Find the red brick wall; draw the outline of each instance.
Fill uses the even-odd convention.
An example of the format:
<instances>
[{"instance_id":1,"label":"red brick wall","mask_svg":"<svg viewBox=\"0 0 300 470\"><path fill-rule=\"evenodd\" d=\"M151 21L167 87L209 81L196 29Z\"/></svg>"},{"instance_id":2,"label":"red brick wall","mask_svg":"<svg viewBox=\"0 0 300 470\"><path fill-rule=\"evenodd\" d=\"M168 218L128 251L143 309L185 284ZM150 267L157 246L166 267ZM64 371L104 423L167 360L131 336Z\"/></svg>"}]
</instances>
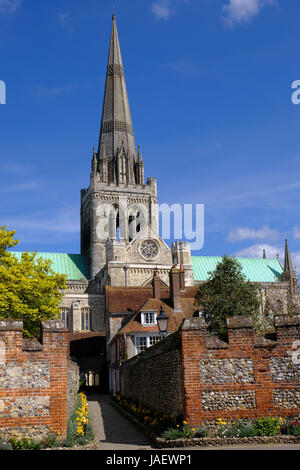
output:
<instances>
[{"instance_id":1,"label":"red brick wall","mask_svg":"<svg viewBox=\"0 0 300 470\"><path fill-rule=\"evenodd\" d=\"M177 335L166 338L165 342L160 342L148 349L140 355L132 358L121 366L121 393L138 401L153 409L167 414L170 409L175 415L182 414L181 381L181 362L180 339Z\"/></svg>"},{"instance_id":2,"label":"red brick wall","mask_svg":"<svg viewBox=\"0 0 300 470\"><path fill-rule=\"evenodd\" d=\"M290 353L296 341L300 339L299 330L300 321L299 317L290 317L283 316L275 318L277 341L270 341L254 336L251 318L237 317L227 319L229 344L224 343L212 338L208 340L204 321L200 319L185 319L181 332L182 337L183 381L184 413L191 424L199 424L204 420L235 417L248 418L267 416L297 416L300 411L300 365L293 363Z\"/></svg>"},{"instance_id":3,"label":"red brick wall","mask_svg":"<svg viewBox=\"0 0 300 470\"><path fill-rule=\"evenodd\" d=\"M253 418L265 416L298 416L300 412L300 365L292 359L293 347L299 346L300 334L300 317L277 316L275 322L277 340L273 341L254 335L251 318L241 317L227 318L229 343L224 343L217 338L208 336L204 320L199 318L186 318L176 336L180 341L181 360L173 363L171 367L180 369L178 374L173 370L172 377L180 377L176 384L172 383L172 387L181 387L181 403L175 408L174 403L170 400L168 412L175 414L179 408L191 425L198 425L208 420L239 418ZM147 389L147 397L157 396L160 387L156 380L145 379L143 372L144 365L149 370L158 371L157 361L160 361L159 376L163 389L169 389L164 377L168 377L170 364L157 354L161 347L159 343L148 350L144 358L129 361L121 367L122 382L127 384L123 392L128 395L134 388L136 400L146 396L144 389ZM135 388L139 380L141 385ZM128 379L134 377L134 382Z\"/></svg>"},{"instance_id":4,"label":"red brick wall","mask_svg":"<svg viewBox=\"0 0 300 470\"><path fill-rule=\"evenodd\" d=\"M0 432L9 435L20 433L36 438L42 437L48 433L50 429L54 430L63 437L66 433L67 419L67 355L68 351L67 330L60 322L51 321L42 323L42 344L34 341L23 341L22 321L2 320L0 324L0 344L1 348L0 369Z\"/></svg>"}]
</instances>

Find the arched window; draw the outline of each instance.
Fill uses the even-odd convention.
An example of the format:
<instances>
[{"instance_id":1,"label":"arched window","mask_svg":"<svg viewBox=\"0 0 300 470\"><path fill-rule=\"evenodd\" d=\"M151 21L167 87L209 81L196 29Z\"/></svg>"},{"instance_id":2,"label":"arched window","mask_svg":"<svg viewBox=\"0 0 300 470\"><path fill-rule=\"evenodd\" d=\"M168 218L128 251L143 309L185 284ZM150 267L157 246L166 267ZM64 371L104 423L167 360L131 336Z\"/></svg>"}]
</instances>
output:
<instances>
[{"instance_id":1,"label":"arched window","mask_svg":"<svg viewBox=\"0 0 300 470\"><path fill-rule=\"evenodd\" d=\"M118 208L117 206L113 206L109 214L109 239L117 239L118 235L120 238L120 232L118 231L119 227L119 213Z\"/></svg>"},{"instance_id":2,"label":"arched window","mask_svg":"<svg viewBox=\"0 0 300 470\"><path fill-rule=\"evenodd\" d=\"M138 207L134 206L129 209L128 218L128 237L129 241L131 241L135 239L140 235L142 228L145 223L145 217L142 210Z\"/></svg>"}]
</instances>

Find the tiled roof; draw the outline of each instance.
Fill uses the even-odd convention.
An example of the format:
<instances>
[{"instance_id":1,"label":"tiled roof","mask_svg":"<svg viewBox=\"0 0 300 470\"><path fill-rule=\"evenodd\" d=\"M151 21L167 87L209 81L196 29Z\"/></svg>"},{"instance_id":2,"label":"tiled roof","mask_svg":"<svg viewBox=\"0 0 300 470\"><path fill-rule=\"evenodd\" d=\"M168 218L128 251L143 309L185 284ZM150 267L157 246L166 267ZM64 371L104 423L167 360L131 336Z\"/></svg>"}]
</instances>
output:
<instances>
[{"instance_id":1,"label":"tiled roof","mask_svg":"<svg viewBox=\"0 0 300 470\"><path fill-rule=\"evenodd\" d=\"M129 333L157 332L158 332L158 325L148 326L142 326L140 319L140 312L147 311L155 311L159 314L161 305L163 306L165 313L169 316L168 327L168 331L174 331L181 324L183 319L187 317L192 317L195 310L194 303L194 298L181 298L182 308L182 312L175 312L171 306L166 302L159 299L149 298L129 322L122 328L118 332L118 334Z\"/></svg>"},{"instance_id":2,"label":"tiled roof","mask_svg":"<svg viewBox=\"0 0 300 470\"><path fill-rule=\"evenodd\" d=\"M87 263L84 257L78 254L54 253L38 253L38 257L41 257L45 259L50 259L52 262L52 268L55 273L60 274L66 274L68 280L75 280L88 279L88 268ZM19 259L21 258L22 252L10 252L14 255Z\"/></svg>"},{"instance_id":3,"label":"tiled roof","mask_svg":"<svg viewBox=\"0 0 300 470\"><path fill-rule=\"evenodd\" d=\"M283 270L278 260L274 259L258 258L246 258L238 257L240 258L235 258L241 265L243 269L243 273L250 282L278 282ZM215 270L216 266L222 259L221 257L203 256L192 256L192 264L194 277L195 281L206 281L208 278L208 273Z\"/></svg>"},{"instance_id":4,"label":"tiled roof","mask_svg":"<svg viewBox=\"0 0 300 470\"><path fill-rule=\"evenodd\" d=\"M153 291L152 287L130 287L106 286L106 302L107 310L111 313L125 313L130 310L137 311L147 300L153 296ZM161 297L165 298L169 297L169 288L161 288Z\"/></svg>"}]
</instances>

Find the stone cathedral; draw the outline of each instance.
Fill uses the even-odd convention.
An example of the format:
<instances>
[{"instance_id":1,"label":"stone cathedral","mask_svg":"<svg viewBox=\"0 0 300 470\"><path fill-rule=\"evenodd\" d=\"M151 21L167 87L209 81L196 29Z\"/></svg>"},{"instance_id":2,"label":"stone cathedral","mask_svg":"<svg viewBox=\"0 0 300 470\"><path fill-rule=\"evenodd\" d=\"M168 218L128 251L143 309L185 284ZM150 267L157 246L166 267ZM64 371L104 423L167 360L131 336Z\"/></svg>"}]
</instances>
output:
<instances>
[{"instance_id":1,"label":"stone cathedral","mask_svg":"<svg viewBox=\"0 0 300 470\"><path fill-rule=\"evenodd\" d=\"M94 279L101 293L105 285L126 286L144 285L153 278L153 269L157 268L163 281L167 282L169 270L173 262L171 250L158 234L157 186L155 178L150 177L145 181L143 160L140 147L136 147L117 29L115 15L113 21L108 60L98 150L93 153L89 188L81 191L81 253L88 262L91 279ZM184 263L190 265L186 272L191 274L188 282L192 284L190 252L183 243L176 243L173 248L174 252Z\"/></svg>"},{"instance_id":2,"label":"stone cathedral","mask_svg":"<svg viewBox=\"0 0 300 470\"><path fill-rule=\"evenodd\" d=\"M68 286L61 303L62 320L70 328L71 353L78 361L83 370L98 368L100 355L104 367L108 341L112 338L112 321L106 294L106 286L124 287L124 292L131 295L127 288L141 288L152 284L154 271L162 286L169 286L169 272L173 265L180 266L185 278L185 286L194 286L207 280L209 273L222 258L215 256L191 256L189 242L175 241L170 248L159 235L159 228L157 184L154 177L145 177L145 169L140 146L136 146L132 122L115 16L113 16L98 146L92 153L89 187L81 190L81 254L53 253L39 253L52 261L54 271L67 274ZM276 259L268 259L265 253L261 258L238 258L248 279L257 285L264 306L268 303L274 311L279 306L287 314L289 305L298 303L297 274L293 266L288 246L286 241L284 266ZM100 342L95 348L92 343L97 338ZM88 353L82 355L84 348Z\"/></svg>"}]
</instances>

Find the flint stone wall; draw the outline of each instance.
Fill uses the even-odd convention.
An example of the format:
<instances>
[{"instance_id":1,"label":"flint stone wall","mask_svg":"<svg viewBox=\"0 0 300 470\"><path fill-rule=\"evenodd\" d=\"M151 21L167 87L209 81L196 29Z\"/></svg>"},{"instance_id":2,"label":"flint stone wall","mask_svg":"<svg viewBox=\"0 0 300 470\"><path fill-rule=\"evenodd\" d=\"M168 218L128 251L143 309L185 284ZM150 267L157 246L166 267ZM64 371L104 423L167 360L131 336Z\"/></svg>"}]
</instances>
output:
<instances>
[{"instance_id":1,"label":"flint stone wall","mask_svg":"<svg viewBox=\"0 0 300 470\"><path fill-rule=\"evenodd\" d=\"M39 440L54 431L64 437L66 436L68 402L73 405L78 374L77 365L68 360L68 331L62 323L57 321L42 322L42 338L41 343L35 340L23 340L23 322L12 320L0 320L0 327L0 436L2 433L6 437L28 437Z\"/></svg>"},{"instance_id":2,"label":"flint stone wall","mask_svg":"<svg viewBox=\"0 0 300 470\"><path fill-rule=\"evenodd\" d=\"M7 397L3 399L0 399L0 418L19 418L28 417L49 416L50 410L50 396L42 396L40 397L35 397L15 398Z\"/></svg>"},{"instance_id":3,"label":"flint stone wall","mask_svg":"<svg viewBox=\"0 0 300 470\"><path fill-rule=\"evenodd\" d=\"M300 407L300 387L297 389L285 389L273 390L273 399L275 408L282 409L299 409Z\"/></svg>"},{"instance_id":4,"label":"flint stone wall","mask_svg":"<svg viewBox=\"0 0 300 470\"><path fill-rule=\"evenodd\" d=\"M208 391L206 392L202 392L202 406L203 410L207 411L222 410L239 410L252 409L256 408L255 391L240 391L242 392L224 391L220 392L216 391Z\"/></svg>"},{"instance_id":5,"label":"flint stone wall","mask_svg":"<svg viewBox=\"0 0 300 470\"><path fill-rule=\"evenodd\" d=\"M2 364L0 364L0 388L45 388L50 386L50 365L45 359L40 361L30 361L26 363L11 362Z\"/></svg>"},{"instance_id":6,"label":"flint stone wall","mask_svg":"<svg viewBox=\"0 0 300 470\"><path fill-rule=\"evenodd\" d=\"M254 383L253 359L244 359L228 358L226 359L206 359L200 361L200 378L203 383L233 383L231 382L240 383Z\"/></svg>"},{"instance_id":7,"label":"flint stone wall","mask_svg":"<svg viewBox=\"0 0 300 470\"><path fill-rule=\"evenodd\" d=\"M273 382L298 382L300 385L300 365L293 362L291 357L276 357L271 359L270 364L271 376Z\"/></svg>"}]
</instances>

